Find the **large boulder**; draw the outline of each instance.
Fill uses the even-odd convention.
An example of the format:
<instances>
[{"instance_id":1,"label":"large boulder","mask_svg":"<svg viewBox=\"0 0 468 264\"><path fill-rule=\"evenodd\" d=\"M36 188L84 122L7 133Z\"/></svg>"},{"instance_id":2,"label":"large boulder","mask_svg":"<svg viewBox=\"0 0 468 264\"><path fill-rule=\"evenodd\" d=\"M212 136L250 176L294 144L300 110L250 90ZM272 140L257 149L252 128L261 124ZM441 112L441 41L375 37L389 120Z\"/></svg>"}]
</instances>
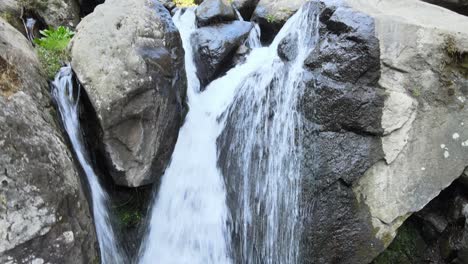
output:
<instances>
[{"instance_id":1,"label":"large boulder","mask_svg":"<svg viewBox=\"0 0 468 264\"><path fill-rule=\"evenodd\" d=\"M304 153L302 199L305 222L301 245L302 258L305 263L368 263L390 244L400 226L411 214L420 210L461 175L468 162L468 133L463 127L468 117L468 110L464 107L467 95L468 18L419 1L387 0L380 1L349 0L345 1L321 1L324 6L320 15L319 41L305 65L309 72L305 77L307 87L302 98L301 109L304 119L303 149Z\"/></svg>"},{"instance_id":2,"label":"large boulder","mask_svg":"<svg viewBox=\"0 0 468 264\"><path fill-rule=\"evenodd\" d=\"M245 41L253 27L253 23L247 22L235 21L230 23L200 28L195 31L191 37L191 41L193 48L194 60L197 70L197 75L200 81L202 89L212 81L227 72L233 65L233 59L235 54L238 49Z\"/></svg>"},{"instance_id":3,"label":"large boulder","mask_svg":"<svg viewBox=\"0 0 468 264\"><path fill-rule=\"evenodd\" d=\"M197 23L199 27L205 26L218 23L225 22L236 20L237 17L234 9L228 1L229 0L205 0L197 7L196 11L196 15Z\"/></svg>"},{"instance_id":4,"label":"large boulder","mask_svg":"<svg viewBox=\"0 0 468 264\"><path fill-rule=\"evenodd\" d=\"M468 0L422 0L428 3L434 4L446 8L464 15L468 15Z\"/></svg>"},{"instance_id":5,"label":"large boulder","mask_svg":"<svg viewBox=\"0 0 468 264\"><path fill-rule=\"evenodd\" d=\"M261 39L263 43L270 43L288 19L307 1L305 0L260 0L257 5L254 11L252 16L252 20L259 24L262 33L261 35Z\"/></svg>"},{"instance_id":6,"label":"large boulder","mask_svg":"<svg viewBox=\"0 0 468 264\"><path fill-rule=\"evenodd\" d=\"M170 159L178 136L178 132L185 115L186 81L184 62L184 53L178 31L174 25L169 13L163 5L157 1L135 0L109 0L104 4L97 6L94 12L83 19L71 44L72 66L89 97L91 104L95 111L102 134L100 139L108 169L116 184L133 187L149 184L159 180Z\"/></svg>"},{"instance_id":7,"label":"large boulder","mask_svg":"<svg viewBox=\"0 0 468 264\"><path fill-rule=\"evenodd\" d=\"M21 34L0 18L0 183L0 263L91 263L97 260L96 241L91 214L80 184L79 173L55 120L57 115L51 106L46 79L40 69L40 64L33 49Z\"/></svg>"}]
</instances>

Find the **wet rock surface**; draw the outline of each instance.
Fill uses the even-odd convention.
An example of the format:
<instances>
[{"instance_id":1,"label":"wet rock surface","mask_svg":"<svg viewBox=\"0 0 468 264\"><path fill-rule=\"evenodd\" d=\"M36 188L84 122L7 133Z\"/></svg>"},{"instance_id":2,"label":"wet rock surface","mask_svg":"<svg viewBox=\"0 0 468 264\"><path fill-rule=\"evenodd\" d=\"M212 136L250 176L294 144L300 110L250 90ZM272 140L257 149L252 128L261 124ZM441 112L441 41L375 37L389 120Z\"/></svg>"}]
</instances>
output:
<instances>
[{"instance_id":1,"label":"wet rock surface","mask_svg":"<svg viewBox=\"0 0 468 264\"><path fill-rule=\"evenodd\" d=\"M77 29L77 33L72 43L72 65L89 97L98 119L100 128L103 133L100 141L104 151L105 160L115 183L122 186L135 187L153 183L161 177L172 154L181 124L187 110L185 105L186 89L186 80L182 46L179 34L172 21L169 12L163 5L156 1L132 0L134 1L116 1L98 6L93 13L85 18Z\"/></svg>"},{"instance_id":2,"label":"wet rock surface","mask_svg":"<svg viewBox=\"0 0 468 264\"><path fill-rule=\"evenodd\" d=\"M383 132L381 125L381 117L384 105L385 95L378 83L380 72L380 58L379 41L375 36L375 28L373 19L344 5L335 5L322 1L317 47L310 53L305 63L307 74L303 75L306 86L300 105L300 111L303 117L302 150L304 157L302 163L302 191L301 204L304 220L301 242L301 263L368 263L384 249L384 244L375 237L370 214L366 205L358 200L351 187L373 164L383 158L380 136Z\"/></svg>"},{"instance_id":3,"label":"wet rock surface","mask_svg":"<svg viewBox=\"0 0 468 264\"><path fill-rule=\"evenodd\" d=\"M248 22L235 21L227 24L220 24L213 26L198 28L191 37L191 41L193 46L194 60L197 70L197 75L200 81L202 89L213 80L221 76L234 66L233 59L236 52L246 39L250 31L253 27L253 23Z\"/></svg>"},{"instance_id":4,"label":"wet rock surface","mask_svg":"<svg viewBox=\"0 0 468 264\"><path fill-rule=\"evenodd\" d=\"M0 18L0 192L0 263L90 263L97 260L96 240L90 211L80 183L79 171L75 165L56 121L57 117L52 105L45 76L41 73L39 61L26 38Z\"/></svg>"}]
</instances>

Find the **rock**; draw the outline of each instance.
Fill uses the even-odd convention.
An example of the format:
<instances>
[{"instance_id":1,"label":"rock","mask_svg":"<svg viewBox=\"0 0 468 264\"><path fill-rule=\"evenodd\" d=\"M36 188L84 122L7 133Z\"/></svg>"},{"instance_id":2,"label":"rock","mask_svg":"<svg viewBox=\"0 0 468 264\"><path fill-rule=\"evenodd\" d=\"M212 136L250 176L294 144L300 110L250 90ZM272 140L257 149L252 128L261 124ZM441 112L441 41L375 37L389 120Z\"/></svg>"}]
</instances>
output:
<instances>
[{"instance_id":1,"label":"rock","mask_svg":"<svg viewBox=\"0 0 468 264\"><path fill-rule=\"evenodd\" d=\"M184 66L184 54L179 34L173 23L169 13L158 1L148 2L144 0L114 0L98 6L93 13L83 19L71 44L72 66L85 89L97 116L102 135L100 141L104 151L103 155L115 183L122 186L137 187L158 181L163 173L171 157L178 136L178 132L185 115L186 81Z\"/></svg>"},{"instance_id":2,"label":"rock","mask_svg":"<svg viewBox=\"0 0 468 264\"><path fill-rule=\"evenodd\" d=\"M238 48L241 46L248 36L251 29L253 28L253 24L249 22L234 21L230 23L200 28L195 31L191 37L191 41L193 48L194 60L197 70L197 75L200 81L202 90L213 80L219 77L229 70L232 66L232 60Z\"/></svg>"},{"instance_id":3,"label":"rock","mask_svg":"<svg viewBox=\"0 0 468 264\"><path fill-rule=\"evenodd\" d=\"M44 22L48 26L55 27L62 26L66 26L74 28L78 24L80 20L80 8L75 0L16 0L19 2L19 6L25 8L26 13L32 13L36 17Z\"/></svg>"},{"instance_id":4,"label":"rock","mask_svg":"<svg viewBox=\"0 0 468 264\"><path fill-rule=\"evenodd\" d=\"M0 2L0 17L4 19L4 20L12 25L12 26L25 35L26 35L25 31L24 26L21 19L21 8L17 0L4 0Z\"/></svg>"},{"instance_id":5,"label":"rock","mask_svg":"<svg viewBox=\"0 0 468 264\"><path fill-rule=\"evenodd\" d=\"M160 2L164 5L169 12L173 11L176 7L176 4L172 1L174 0L161 0Z\"/></svg>"},{"instance_id":6,"label":"rock","mask_svg":"<svg viewBox=\"0 0 468 264\"><path fill-rule=\"evenodd\" d=\"M297 44L298 38L297 34L290 34L287 36L279 43L278 48L278 54L281 59L286 62L290 61L294 61L298 54L298 48Z\"/></svg>"},{"instance_id":7,"label":"rock","mask_svg":"<svg viewBox=\"0 0 468 264\"><path fill-rule=\"evenodd\" d=\"M232 0L232 2L233 6L237 9L242 16L244 20L248 21L251 18L254 11L259 1L260 0Z\"/></svg>"},{"instance_id":8,"label":"rock","mask_svg":"<svg viewBox=\"0 0 468 264\"><path fill-rule=\"evenodd\" d=\"M307 72L304 76L305 90L301 100L300 111L303 117L304 126L302 136L302 175L303 179L301 203L302 210L305 214L301 239L300 258L303 263L368 263L384 249L384 242L375 237L370 213L365 203L357 199L351 186L374 164L382 159L384 155L380 137L383 133L381 118L384 106L385 93L378 84L380 73L380 58L379 41L375 36L373 19L342 4L320 0L318 38L318 42L305 61L305 65ZM314 5L306 5L302 8L314 8Z\"/></svg>"},{"instance_id":9,"label":"rock","mask_svg":"<svg viewBox=\"0 0 468 264\"><path fill-rule=\"evenodd\" d=\"M422 0L424 1L431 4L438 5L442 7L447 8L451 10L464 15L468 15L468 0Z\"/></svg>"},{"instance_id":10,"label":"rock","mask_svg":"<svg viewBox=\"0 0 468 264\"><path fill-rule=\"evenodd\" d=\"M307 0L260 0L257 5L252 16L252 20L259 24L261 31L261 39L263 43L270 43L274 38L284 24Z\"/></svg>"},{"instance_id":11,"label":"rock","mask_svg":"<svg viewBox=\"0 0 468 264\"><path fill-rule=\"evenodd\" d=\"M301 250L304 263L368 263L391 243L403 221L426 205L461 174L468 163L468 134L464 128L468 113L464 106L467 94L467 70L465 63L468 59L468 18L450 12L418 1L388 0L380 1L349 0L345 1L322 1L318 44L304 64L308 71L305 75L306 88L300 105L304 119L303 140L303 177L302 202L306 212ZM445 223L439 217L431 217L435 229L444 229ZM331 202L345 194L346 199ZM340 208L353 208L345 213ZM329 223L321 219L335 219Z\"/></svg>"},{"instance_id":12,"label":"rock","mask_svg":"<svg viewBox=\"0 0 468 264\"><path fill-rule=\"evenodd\" d=\"M381 63L382 67L379 85L387 93L382 114L382 128L385 134L381 138L385 159L374 164L353 186L355 192L369 208L378 237L388 244L395 235L395 231L408 216L422 208L461 175L467 164L468 149L465 142L468 138L468 134L464 128L468 112L463 108L467 94L465 88L468 81L465 77L467 72L463 62L468 50L468 39L467 18L418 1L380 1L379 3L349 0L352 7L367 13L376 21L376 36L380 41Z\"/></svg>"},{"instance_id":13,"label":"rock","mask_svg":"<svg viewBox=\"0 0 468 264\"><path fill-rule=\"evenodd\" d=\"M199 27L201 27L219 23L232 21L237 19L235 11L231 5L227 0L205 0L197 7L196 12L197 23Z\"/></svg>"},{"instance_id":14,"label":"rock","mask_svg":"<svg viewBox=\"0 0 468 264\"><path fill-rule=\"evenodd\" d=\"M0 150L0 240L0 263L91 263L97 259L96 241L91 214L80 184L79 173L55 119L57 115L51 105L46 78L41 71L41 66L32 47L22 35L0 18Z\"/></svg>"}]
</instances>

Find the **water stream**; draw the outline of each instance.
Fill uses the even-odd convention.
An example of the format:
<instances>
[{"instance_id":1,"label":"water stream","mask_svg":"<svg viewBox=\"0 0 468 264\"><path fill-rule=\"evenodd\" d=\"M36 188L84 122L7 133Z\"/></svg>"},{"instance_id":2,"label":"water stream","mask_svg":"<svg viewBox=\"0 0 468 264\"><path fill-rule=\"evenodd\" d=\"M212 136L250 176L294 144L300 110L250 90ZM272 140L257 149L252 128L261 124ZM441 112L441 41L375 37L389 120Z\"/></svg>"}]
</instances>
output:
<instances>
[{"instance_id":1,"label":"water stream","mask_svg":"<svg viewBox=\"0 0 468 264\"><path fill-rule=\"evenodd\" d=\"M301 125L296 109L303 87L301 81L303 61L315 45L318 32L318 14L311 8L303 8L290 19L269 47L260 47L256 27L250 35L248 42L253 49L247 57L245 63L232 69L224 76L212 82L203 93L199 91L199 85L193 60L190 36L196 30L194 10L178 11L174 17L174 21L180 32L186 54L185 60L188 79L188 101L190 108L173 154L171 163L163 176L160 188L151 213L148 233L140 251L142 264L163 263L221 264L228 263L297 263L299 237L295 236L300 230L299 207L299 156L297 144L297 133ZM235 125L231 128L234 132L227 156L233 156L232 162L240 168L240 175L223 175L219 166L218 139L228 124L228 118L235 118ZM293 35L297 44L297 56L291 62L283 62L276 53L282 39ZM235 177L239 188L236 196L238 207L229 209L225 184L229 177ZM240 241L232 241L233 232L241 237ZM233 243L241 244L237 250Z\"/></svg>"},{"instance_id":2,"label":"water stream","mask_svg":"<svg viewBox=\"0 0 468 264\"><path fill-rule=\"evenodd\" d=\"M128 264L119 246L109 218L108 207L108 196L100 184L98 178L89 161L88 155L84 147L82 133L79 121L79 109L80 87L73 86L73 75L71 67L67 66L62 68L55 78L52 84L52 95L58 106L63 125L68 135L76 156L86 176L89 187L91 193L92 205L95 227L101 255L101 263L106 264Z\"/></svg>"}]
</instances>

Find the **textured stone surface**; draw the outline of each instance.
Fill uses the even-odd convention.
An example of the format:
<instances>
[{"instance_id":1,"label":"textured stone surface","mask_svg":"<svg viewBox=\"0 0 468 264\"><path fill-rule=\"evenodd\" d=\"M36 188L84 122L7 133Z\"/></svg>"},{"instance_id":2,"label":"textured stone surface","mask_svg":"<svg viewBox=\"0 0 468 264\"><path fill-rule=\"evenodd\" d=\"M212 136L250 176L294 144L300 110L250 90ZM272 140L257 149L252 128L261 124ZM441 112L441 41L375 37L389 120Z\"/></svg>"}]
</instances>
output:
<instances>
[{"instance_id":1,"label":"textured stone surface","mask_svg":"<svg viewBox=\"0 0 468 264\"><path fill-rule=\"evenodd\" d=\"M357 195L369 206L378 237L388 244L395 234L394 232L411 213L418 211L435 197L454 180L460 176L467 164L468 151L466 142L468 135L464 127L468 116L468 112L464 106L466 101L467 69L464 63L468 49L468 18L419 1L387 1L373 2L354 0L348 0L351 6L368 14L376 20L376 35L380 43L382 72L379 84L387 93L382 116L382 127L384 131L382 142L385 159L377 163L365 173L364 177L355 183L354 189Z\"/></svg>"},{"instance_id":2,"label":"textured stone surface","mask_svg":"<svg viewBox=\"0 0 468 264\"><path fill-rule=\"evenodd\" d=\"M301 262L306 263L368 263L384 249L384 244L375 237L369 209L363 202L359 202L351 187L373 164L384 157L380 137L383 133L381 118L384 105L385 95L378 83L380 71L380 56L379 41L375 36L373 19L346 6L341 2L321 1L319 37L317 45L306 60L305 66L308 71L304 76L306 87L301 101L300 110L304 120L302 139L302 152L304 156L302 164L302 191L301 204L304 220L301 242Z\"/></svg>"},{"instance_id":3,"label":"textured stone surface","mask_svg":"<svg viewBox=\"0 0 468 264\"><path fill-rule=\"evenodd\" d=\"M222 75L233 66L233 58L237 50L247 38L250 31L253 27L253 23L247 22L235 21L227 24L220 24L215 26L203 27L196 30L191 37L191 41L193 46L194 59L197 70L197 75L201 83L202 89L212 81Z\"/></svg>"},{"instance_id":4,"label":"textured stone surface","mask_svg":"<svg viewBox=\"0 0 468 264\"><path fill-rule=\"evenodd\" d=\"M197 7L196 11L196 15L197 23L200 27L214 24L236 20L236 15L235 11L231 5L228 0L205 0Z\"/></svg>"},{"instance_id":5,"label":"textured stone surface","mask_svg":"<svg viewBox=\"0 0 468 264\"><path fill-rule=\"evenodd\" d=\"M90 263L98 257L95 247L96 241L90 212L80 184L79 173L72 160L72 155L68 149L55 121L56 115L52 107L45 78L40 70L40 65L34 51L25 38L17 31L0 19L0 150L0 240L0 263L63 263Z\"/></svg>"},{"instance_id":6,"label":"textured stone surface","mask_svg":"<svg viewBox=\"0 0 468 264\"><path fill-rule=\"evenodd\" d=\"M101 140L104 147L104 155L114 182L120 185L134 187L152 183L158 180L164 171L171 156L185 113L186 79L183 61L184 54L179 34L172 21L170 15L163 5L156 1L134 0L130 1L114 0L98 6L92 14L83 19L72 42L72 66L88 94L92 105L96 112L103 135Z\"/></svg>"}]
</instances>

